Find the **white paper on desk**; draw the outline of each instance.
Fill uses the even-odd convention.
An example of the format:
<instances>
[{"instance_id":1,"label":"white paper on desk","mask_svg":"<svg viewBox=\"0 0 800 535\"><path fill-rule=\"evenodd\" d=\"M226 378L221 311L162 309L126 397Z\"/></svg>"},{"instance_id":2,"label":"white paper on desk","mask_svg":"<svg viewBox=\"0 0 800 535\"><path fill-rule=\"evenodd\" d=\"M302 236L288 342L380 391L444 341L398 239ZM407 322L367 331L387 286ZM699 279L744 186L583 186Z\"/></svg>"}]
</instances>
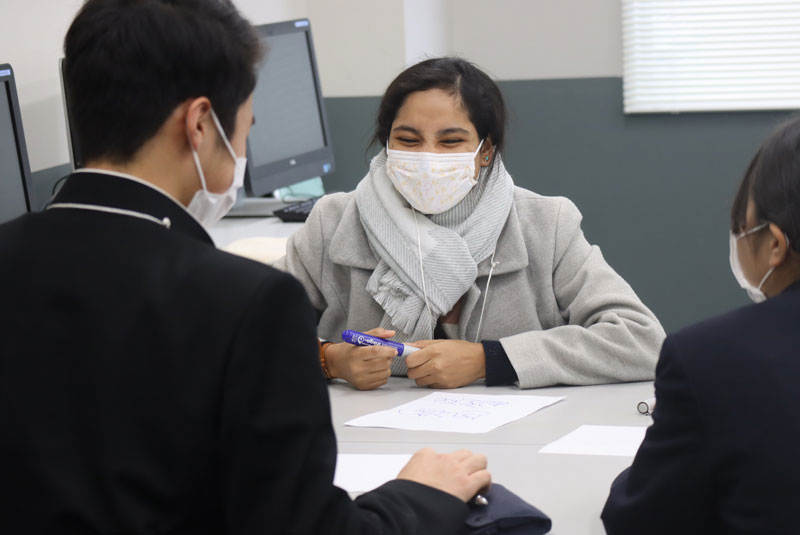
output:
<instances>
[{"instance_id":1,"label":"white paper on desk","mask_svg":"<svg viewBox=\"0 0 800 535\"><path fill-rule=\"evenodd\" d=\"M634 456L644 438L647 427L641 426L610 426L584 425L541 449L539 453L590 455L623 456Z\"/></svg>"},{"instance_id":2,"label":"white paper on desk","mask_svg":"<svg viewBox=\"0 0 800 535\"><path fill-rule=\"evenodd\" d=\"M365 415L346 422L345 425L360 427L379 427L409 430L436 431L471 433L484 433L537 411L565 398L559 397L516 395L479 395L437 392L391 409Z\"/></svg>"},{"instance_id":3,"label":"white paper on desk","mask_svg":"<svg viewBox=\"0 0 800 535\"><path fill-rule=\"evenodd\" d=\"M396 478L400 471L410 459L411 455L404 454L400 455L390 454L338 454L333 484L349 492L368 492L391 480Z\"/></svg>"}]
</instances>

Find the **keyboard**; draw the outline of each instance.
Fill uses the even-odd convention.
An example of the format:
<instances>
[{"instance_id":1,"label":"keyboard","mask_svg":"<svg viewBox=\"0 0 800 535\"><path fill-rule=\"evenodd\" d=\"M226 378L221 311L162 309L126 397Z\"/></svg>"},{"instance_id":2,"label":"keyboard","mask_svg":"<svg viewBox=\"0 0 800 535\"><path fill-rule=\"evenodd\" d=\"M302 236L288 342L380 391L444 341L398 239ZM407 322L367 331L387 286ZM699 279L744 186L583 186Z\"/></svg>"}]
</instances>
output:
<instances>
[{"instance_id":1,"label":"keyboard","mask_svg":"<svg viewBox=\"0 0 800 535\"><path fill-rule=\"evenodd\" d=\"M294 203L273 212L274 216L279 218L282 222L303 222L306 220L312 209L320 197L316 197L306 200Z\"/></svg>"}]
</instances>

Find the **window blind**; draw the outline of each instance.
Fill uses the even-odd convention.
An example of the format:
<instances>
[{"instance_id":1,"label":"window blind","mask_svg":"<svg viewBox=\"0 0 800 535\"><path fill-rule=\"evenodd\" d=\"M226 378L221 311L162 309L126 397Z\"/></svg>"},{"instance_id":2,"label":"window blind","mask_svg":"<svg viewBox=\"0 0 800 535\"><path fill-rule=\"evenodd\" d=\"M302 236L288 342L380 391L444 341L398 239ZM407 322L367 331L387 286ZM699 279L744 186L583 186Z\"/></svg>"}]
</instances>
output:
<instances>
[{"instance_id":1,"label":"window blind","mask_svg":"<svg viewBox=\"0 0 800 535\"><path fill-rule=\"evenodd\" d=\"M742 110L800 109L800 0L622 0L624 61L623 65L624 109L626 113Z\"/></svg>"}]
</instances>

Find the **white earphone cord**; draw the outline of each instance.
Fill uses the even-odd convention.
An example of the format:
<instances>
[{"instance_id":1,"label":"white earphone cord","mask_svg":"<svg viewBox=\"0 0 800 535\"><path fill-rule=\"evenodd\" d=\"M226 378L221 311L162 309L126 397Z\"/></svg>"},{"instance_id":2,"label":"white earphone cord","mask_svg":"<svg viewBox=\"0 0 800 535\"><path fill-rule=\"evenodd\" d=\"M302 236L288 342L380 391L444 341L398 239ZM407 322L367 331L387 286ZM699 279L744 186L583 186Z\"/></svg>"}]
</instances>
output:
<instances>
[{"instance_id":1,"label":"white earphone cord","mask_svg":"<svg viewBox=\"0 0 800 535\"><path fill-rule=\"evenodd\" d=\"M415 223L418 240L418 247L421 277L423 289L423 293L427 310L431 319L432 327L432 332L435 331L436 323L437 320L434 316L429 304L426 287L421 246L421 238L417 218L417 214L415 209L411 207L412 212L414 216Z\"/></svg>"},{"instance_id":2,"label":"white earphone cord","mask_svg":"<svg viewBox=\"0 0 800 535\"><path fill-rule=\"evenodd\" d=\"M414 216L418 241L418 247L423 293L426 305L432 324L432 329L435 330L437 320L434 316L429 304L425 282L424 271L421 247L421 238L417 218L416 210L412 207L412 212ZM488 291L494 269L500 263L494 261L496 249L494 249L490 261L490 268L486 284L484 291L484 295L478 325L474 342L477 343L479 342L483 319L488 296Z\"/></svg>"},{"instance_id":3,"label":"white earphone cord","mask_svg":"<svg viewBox=\"0 0 800 535\"><path fill-rule=\"evenodd\" d=\"M478 343L480 339L480 335L481 331L485 308L488 297L488 291L494 268L500 263L494 261L496 249L492 251L492 254L490 261L490 270L487 278L487 282L485 288L483 301L479 318L479 321L474 342Z\"/></svg>"}]
</instances>

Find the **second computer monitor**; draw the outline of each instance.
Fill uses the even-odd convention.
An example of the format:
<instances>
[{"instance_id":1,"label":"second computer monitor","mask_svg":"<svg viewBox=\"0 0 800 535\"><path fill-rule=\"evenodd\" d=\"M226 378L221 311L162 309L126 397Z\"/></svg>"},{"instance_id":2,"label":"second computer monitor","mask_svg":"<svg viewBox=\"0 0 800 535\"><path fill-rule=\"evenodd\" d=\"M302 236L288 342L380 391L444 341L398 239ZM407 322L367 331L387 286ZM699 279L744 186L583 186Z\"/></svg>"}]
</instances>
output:
<instances>
[{"instance_id":1,"label":"second computer monitor","mask_svg":"<svg viewBox=\"0 0 800 535\"><path fill-rule=\"evenodd\" d=\"M0 223L16 218L32 209L31 194L30 170L13 71L10 65L3 63L0 67Z\"/></svg>"},{"instance_id":2,"label":"second computer monitor","mask_svg":"<svg viewBox=\"0 0 800 535\"><path fill-rule=\"evenodd\" d=\"M248 180L246 184L247 193L252 196L262 196L275 190L313 177L322 176L333 171L334 162L324 105L315 58L309 20L299 20L263 25L257 28L267 47L266 59L261 65L253 100L255 121L248 139Z\"/></svg>"}]
</instances>

